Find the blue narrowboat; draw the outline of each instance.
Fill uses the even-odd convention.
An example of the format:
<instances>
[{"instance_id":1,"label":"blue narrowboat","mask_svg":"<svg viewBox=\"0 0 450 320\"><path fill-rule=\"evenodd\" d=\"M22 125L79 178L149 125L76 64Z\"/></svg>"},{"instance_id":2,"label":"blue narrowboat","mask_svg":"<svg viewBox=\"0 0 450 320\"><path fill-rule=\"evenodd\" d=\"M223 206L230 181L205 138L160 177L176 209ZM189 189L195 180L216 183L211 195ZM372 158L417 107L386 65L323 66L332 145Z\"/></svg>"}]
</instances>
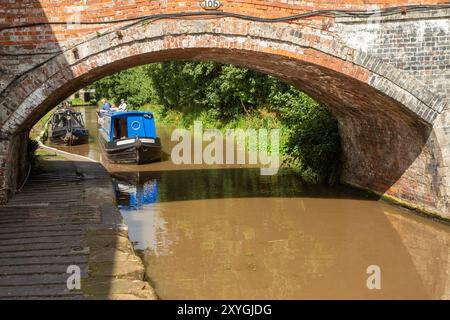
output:
<instances>
[{"instance_id":1,"label":"blue narrowboat","mask_svg":"<svg viewBox=\"0 0 450 320\"><path fill-rule=\"evenodd\" d=\"M161 156L161 143L156 134L154 115L150 112L128 111L130 112L103 112L99 113L100 118L99 137L99 141L103 151L109 161L117 163L131 163L142 164L160 160Z\"/></svg>"}]
</instances>

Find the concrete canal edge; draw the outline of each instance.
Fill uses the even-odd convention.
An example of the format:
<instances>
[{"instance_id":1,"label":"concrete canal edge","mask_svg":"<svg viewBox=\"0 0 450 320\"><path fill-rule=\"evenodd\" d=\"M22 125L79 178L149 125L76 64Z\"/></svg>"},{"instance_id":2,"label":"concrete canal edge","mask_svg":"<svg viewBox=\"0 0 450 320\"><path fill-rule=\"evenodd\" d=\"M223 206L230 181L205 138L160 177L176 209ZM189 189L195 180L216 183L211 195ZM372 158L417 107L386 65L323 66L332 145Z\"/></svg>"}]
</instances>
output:
<instances>
[{"instance_id":1,"label":"concrete canal edge","mask_svg":"<svg viewBox=\"0 0 450 320\"><path fill-rule=\"evenodd\" d=\"M41 145L42 150L53 152L63 158L72 162L76 169L76 174L81 177L85 196L82 202L87 205L99 205L101 214L101 223L87 225L83 234L82 243L83 250L88 251L88 263L87 274L81 279L81 290L86 298L91 299L157 299L154 289L145 279L145 268L141 258L137 255L129 238L128 229L117 207L111 178L107 171L99 162L85 157L64 152L57 149Z\"/></svg>"},{"instance_id":2,"label":"concrete canal edge","mask_svg":"<svg viewBox=\"0 0 450 320\"><path fill-rule=\"evenodd\" d=\"M450 225L450 218L444 217L438 213L427 209L404 201L399 198L389 195L380 193L363 187L358 185L347 183L341 183L344 185L355 189L360 190L371 196L375 197L379 200L391 205L395 206L404 210L409 214L413 214L433 221L447 225Z\"/></svg>"}]
</instances>

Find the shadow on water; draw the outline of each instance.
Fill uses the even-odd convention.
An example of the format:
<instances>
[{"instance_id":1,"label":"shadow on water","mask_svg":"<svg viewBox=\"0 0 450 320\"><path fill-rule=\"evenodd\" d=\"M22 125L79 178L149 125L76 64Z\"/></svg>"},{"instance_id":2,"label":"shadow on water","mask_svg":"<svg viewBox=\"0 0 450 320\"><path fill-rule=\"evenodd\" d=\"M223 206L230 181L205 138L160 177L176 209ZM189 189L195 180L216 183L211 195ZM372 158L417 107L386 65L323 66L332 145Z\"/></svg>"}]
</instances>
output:
<instances>
[{"instance_id":1,"label":"shadow on water","mask_svg":"<svg viewBox=\"0 0 450 320\"><path fill-rule=\"evenodd\" d=\"M224 169L220 170L184 170L180 171L113 174L120 209L136 247L143 250L147 276L151 279L159 296L165 299L251 299L347 298L388 299L446 298L450 294L450 283L447 273L450 263L448 252L450 245L449 228L408 214L394 207L356 195L353 190L312 187L299 183L295 176L259 177L259 170ZM371 265L378 265L382 271L382 290L369 290L366 285L368 275L366 269ZM269 182L274 179L280 183Z\"/></svg>"},{"instance_id":2,"label":"shadow on water","mask_svg":"<svg viewBox=\"0 0 450 320\"><path fill-rule=\"evenodd\" d=\"M450 293L450 282L447 272L450 262L447 252L450 247L449 228L406 213L399 209L381 202L363 192L342 186L313 186L301 182L297 175L287 172L274 176L261 176L258 168L185 170L130 172L117 172L111 173L118 203L136 248L142 250L148 276L163 299L234 299L365 298L369 299L426 298L447 298ZM374 264L380 267L383 273L383 290L370 290L366 287L367 267Z\"/></svg>"},{"instance_id":3,"label":"shadow on water","mask_svg":"<svg viewBox=\"0 0 450 320\"><path fill-rule=\"evenodd\" d=\"M257 197L276 197L280 198L289 197L301 197L331 199L347 199L374 200L378 198L365 192L341 185L337 185L332 187L323 185L313 185L302 182L297 175L287 170L273 176L262 176L257 168L228 168L226 169L214 169L184 170L133 172L114 172L110 173L113 178L117 199L121 206L126 207L128 202L130 207L140 207L141 205L158 202L163 202L210 199Z\"/></svg>"}]
</instances>

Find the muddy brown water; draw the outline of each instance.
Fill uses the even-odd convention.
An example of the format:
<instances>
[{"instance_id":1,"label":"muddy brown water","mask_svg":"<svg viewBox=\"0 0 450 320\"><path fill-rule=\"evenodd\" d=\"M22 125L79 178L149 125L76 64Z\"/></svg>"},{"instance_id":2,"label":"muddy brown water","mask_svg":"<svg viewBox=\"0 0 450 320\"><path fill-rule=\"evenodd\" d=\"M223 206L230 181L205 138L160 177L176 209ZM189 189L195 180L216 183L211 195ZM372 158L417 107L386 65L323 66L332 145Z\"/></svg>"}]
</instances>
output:
<instances>
[{"instance_id":1,"label":"muddy brown water","mask_svg":"<svg viewBox=\"0 0 450 320\"><path fill-rule=\"evenodd\" d=\"M168 155L172 144L169 130L158 127L166 155L161 162L141 166L108 164L103 158L96 143L97 123L94 109L84 109L88 128L92 135L89 145L69 147L55 147L103 162L113 178L118 203L136 248L143 250L148 275L159 296L164 299L305 299L315 298L336 299L418 299L450 299L450 227L374 199L359 191L343 187L314 187L303 184L293 173L283 172L275 176L261 176L258 168L244 168L237 166L181 166L173 164ZM380 268L380 289L369 289L367 283L370 276L366 269L374 265Z\"/></svg>"}]
</instances>

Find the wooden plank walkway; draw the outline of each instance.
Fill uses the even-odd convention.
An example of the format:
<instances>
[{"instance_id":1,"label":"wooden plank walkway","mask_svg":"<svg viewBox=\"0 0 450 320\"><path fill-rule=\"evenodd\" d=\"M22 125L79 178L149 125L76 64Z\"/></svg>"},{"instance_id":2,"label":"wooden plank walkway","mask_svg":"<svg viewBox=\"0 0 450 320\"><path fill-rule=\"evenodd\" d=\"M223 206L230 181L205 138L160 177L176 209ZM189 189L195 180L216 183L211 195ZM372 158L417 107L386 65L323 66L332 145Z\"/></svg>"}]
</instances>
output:
<instances>
[{"instance_id":1,"label":"wooden plank walkway","mask_svg":"<svg viewBox=\"0 0 450 320\"><path fill-rule=\"evenodd\" d=\"M83 299L87 298L100 299L155 299L156 297L150 285L144 281L144 267L141 261L135 254L128 236L127 229L116 206L110 176L101 164L65 154L64 157L48 154L42 157L42 170L29 178L24 188L11 199L7 205L0 206L0 299ZM66 272L70 265L77 265L81 269L82 283L82 290L69 290L66 284L70 275Z\"/></svg>"},{"instance_id":2,"label":"wooden plank walkway","mask_svg":"<svg viewBox=\"0 0 450 320\"><path fill-rule=\"evenodd\" d=\"M7 205L0 206L0 299L75 299L94 298L133 299L137 298L152 299L156 297L152 289L147 282L143 281L143 264L135 254L128 237L127 228L123 225L121 216L115 205L110 176L100 164L66 156L64 158L46 155L43 159L41 172L30 177L22 191L16 194ZM69 290L66 283L69 276L66 269L72 264L80 267L83 280L81 290ZM101 252L102 260L97 262Z\"/></svg>"},{"instance_id":3,"label":"wooden plank walkway","mask_svg":"<svg viewBox=\"0 0 450 320\"><path fill-rule=\"evenodd\" d=\"M81 269L82 275L86 276L88 269L88 251L83 249L82 236L87 226L101 223L101 213L100 206L84 203L86 198L84 184L85 180L72 161L49 161L41 173L30 177L22 192L16 194L8 204L0 207L0 299L21 299L72 298L83 299L83 293L77 290L73 291L68 290L66 283L69 276L66 272L69 265L78 265Z\"/></svg>"}]
</instances>

